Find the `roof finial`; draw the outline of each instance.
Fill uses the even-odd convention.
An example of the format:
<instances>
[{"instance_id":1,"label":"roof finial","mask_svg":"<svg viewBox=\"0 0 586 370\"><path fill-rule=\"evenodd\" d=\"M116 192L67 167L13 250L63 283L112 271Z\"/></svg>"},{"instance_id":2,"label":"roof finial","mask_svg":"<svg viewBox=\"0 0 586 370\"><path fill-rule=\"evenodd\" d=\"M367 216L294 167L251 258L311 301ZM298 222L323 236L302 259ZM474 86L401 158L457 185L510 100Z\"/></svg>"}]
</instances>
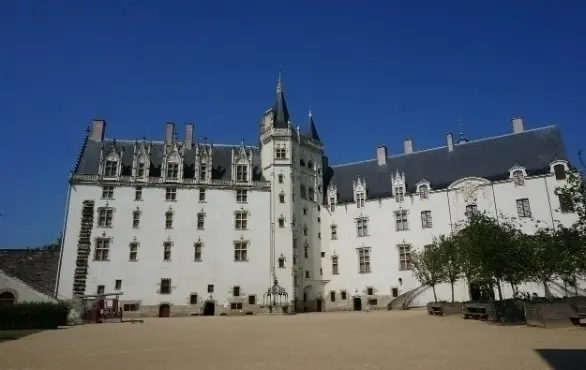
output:
<instances>
[{"instance_id":1,"label":"roof finial","mask_svg":"<svg viewBox=\"0 0 586 370\"><path fill-rule=\"evenodd\" d=\"M457 121L458 124L460 129L460 138L458 142L459 143L463 143L469 141L465 138L464 134L463 129L464 131L464 124L461 120L460 116L458 116Z\"/></svg>"},{"instance_id":2,"label":"roof finial","mask_svg":"<svg viewBox=\"0 0 586 370\"><path fill-rule=\"evenodd\" d=\"M309 108L308 114L311 119L312 116L312 110L311 105L310 103Z\"/></svg>"},{"instance_id":3,"label":"roof finial","mask_svg":"<svg viewBox=\"0 0 586 370\"><path fill-rule=\"evenodd\" d=\"M278 73L277 91L277 93L281 93L283 91L282 76L282 70L279 66Z\"/></svg>"}]
</instances>

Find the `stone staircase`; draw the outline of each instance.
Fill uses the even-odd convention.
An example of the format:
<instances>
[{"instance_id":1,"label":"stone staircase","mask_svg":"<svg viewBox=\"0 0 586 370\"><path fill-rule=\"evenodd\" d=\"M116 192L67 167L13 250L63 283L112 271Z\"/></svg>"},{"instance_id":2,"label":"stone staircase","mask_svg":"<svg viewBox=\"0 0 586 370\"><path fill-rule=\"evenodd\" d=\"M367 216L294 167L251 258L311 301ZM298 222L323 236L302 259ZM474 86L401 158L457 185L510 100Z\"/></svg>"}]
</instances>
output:
<instances>
[{"instance_id":1,"label":"stone staircase","mask_svg":"<svg viewBox=\"0 0 586 370\"><path fill-rule=\"evenodd\" d=\"M78 239L77 252L76 267L74 272L73 287L73 292L74 296L81 296L85 294L86 286L86 282L88 271L88 261L91 249L91 235L94 219L94 201L88 200L83 201L82 210L81 225Z\"/></svg>"},{"instance_id":2,"label":"stone staircase","mask_svg":"<svg viewBox=\"0 0 586 370\"><path fill-rule=\"evenodd\" d=\"M387 307L388 310L405 310L409 309L410 303L419 295L430 287L427 285L423 285L416 288L406 292L400 295L389 303Z\"/></svg>"}]
</instances>

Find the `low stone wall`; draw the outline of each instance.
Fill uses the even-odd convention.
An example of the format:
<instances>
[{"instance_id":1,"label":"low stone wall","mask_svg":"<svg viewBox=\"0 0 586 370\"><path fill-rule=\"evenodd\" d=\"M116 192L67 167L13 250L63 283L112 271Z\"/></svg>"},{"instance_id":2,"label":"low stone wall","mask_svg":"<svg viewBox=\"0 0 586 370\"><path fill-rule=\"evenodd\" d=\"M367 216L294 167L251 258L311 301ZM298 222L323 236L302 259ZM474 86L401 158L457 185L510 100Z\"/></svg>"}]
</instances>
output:
<instances>
[{"instance_id":1,"label":"low stone wall","mask_svg":"<svg viewBox=\"0 0 586 370\"><path fill-rule=\"evenodd\" d=\"M280 306L269 308L268 306L258 305L243 304L241 308L232 309L231 307L225 308L223 304L215 304L214 316L240 316L264 314L294 314L295 312L288 305L284 308ZM200 303L192 305L177 305L169 304L169 317L202 316L204 303ZM139 305L139 311L124 311L123 316L124 319L154 317L159 317L160 305ZM127 302L120 303L123 308L125 304L137 304L137 301Z\"/></svg>"},{"instance_id":2,"label":"low stone wall","mask_svg":"<svg viewBox=\"0 0 586 370\"><path fill-rule=\"evenodd\" d=\"M443 316L461 314L462 312L462 303L458 302L450 303L452 302L429 302L427 305L427 310L429 314L440 314Z\"/></svg>"},{"instance_id":3,"label":"low stone wall","mask_svg":"<svg viewBox=\"0 0 586 370\"><path fill-rule=\"evenodd\" d=\"M329 298L324 300L324 310L322 310L326 312L339 311L351 311L355 310L354 303L354 298L360 299L361 305L361 310L366 310L370 301L371 310L387 310L387 305L393 300L392 296L388 295L370 295L352 296L348 295L346 299L342 300L337 297L336 301L332 302Z\"/></svg>"},{"instance_id":4,"label":"low stone wall","mask_svg":"<svg viewBox=\"0 0 586 370\"><path fill-rule=\"evenodd\" d=\"M576 315L576 309L572 306L572 302L569 300L551 301L526 301L524 305L527 322L528 325L546 328L568 327L573 325L569 317Z\"/></svg>"}]
</instances>

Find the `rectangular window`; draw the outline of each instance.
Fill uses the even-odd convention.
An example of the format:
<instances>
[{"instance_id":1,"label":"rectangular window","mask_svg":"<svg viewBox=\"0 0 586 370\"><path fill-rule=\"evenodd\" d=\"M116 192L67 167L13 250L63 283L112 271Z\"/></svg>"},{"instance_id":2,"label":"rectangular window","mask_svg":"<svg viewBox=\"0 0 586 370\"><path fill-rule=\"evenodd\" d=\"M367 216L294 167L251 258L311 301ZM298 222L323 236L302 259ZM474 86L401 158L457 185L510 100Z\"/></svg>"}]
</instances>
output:
<instances>
[{"instance_id":1,"label":"rectangular window","mask_svg":"<svg viewBox=\"0 0 586 370\"><path fill-rule=\"evenodd\" d=\"M198 295L196 294L191 294L190 297L190 304L192 305L196 305L198 302Z\"/></svg>"},{"instance_id":2,"label":"rectangular window","mask_svg":"<svg viewBox=\"0 0 586 370\"><path fill-rule=\"evenodd\" d=\"M236 192L237 203L246 203L247 201L247 190L243 189L238 189Z\"/></svg>"},{"instance_id":3,"label":"rectangular window","mask_svg":"<svg viewBox=\"0 0 586 370\"><path fill-rule=\"evenodd\" d=\"M199 177L200 181L205 181L207 178L207 166L204 164L200 164L199 171Z\"/></svg>"},{"instance_id":4,"label":"rectangular window","mask_svg":"<svg viewBox=\"0 0 586 370\"><path fill-rule=\"evenodd\" d=\"M203 243L199 242L196 242L194 245L194 260L198 262L201 261L202 261L202 251Z\"/></svg>"},{"instance_id":5,"label":"rectangular window","mask_svg":"<svg viewBox=\"0 0 586 370\"><path fill-rule=\"evenodd\" d=\"M286 149L283 147L277 147L275 152L277 160L278 159L286 159Z\"/></svg>"},{"instance_id":6,"label":"rectangular window","mask_svg":"<svg viewBox=\"0 0 586 370\"><path fill-rule=\"evenodd\" d=\"M513 180L515 185L520 186L524 185L525 181L523 171L519 170L515 170L513 173Z\"/></svg>"},{"instance_id":7,"label":"rectangular window","mask_svg":"<svg viewBox=\"0 0 586 370\"><path fill-rule=\"evenodd\" d=\"M106 160L104 170L104 176L107 177L113 177L117 176L117 173L118 161L112 160Z\"/></svg>"},{"instance_id":8,"label":"rectangular window","mask_svg":"<svg viewBox=\"0 0 586 370\"><path fill-rule=\"evenodd\" d=\"M139 311L140 307L141 306L137 303L134 303L130 304L124 304L123 307L123 311L127 312L130 311Z\"/></svg>"},{"instance_id":9,"label":"rectangular window","mask_svg":"<svg viewBox=\"0 0 586 370\"><path fill-rule=\"evenodd\" d=\"M169 211L165 213L165 229L172 229L173 225L173 213Z\"/></svg>"},{"instance_id":10,"label":"rectangular window","mask_svg":"<svg viewBox=\"0 0 586 370\"><path fill-rule=\"evenodd\" d=\"M110 239L106 238L98 238L95 242L94 260L97 261L108 261L109 259L110 243Z\"/></svg>"},{"instance_id":11,"label":"rectangular window","mask_svg":"<svg viewBox=\"0 0 586 370\"><path fill-rule=\"evenodd\" d=\"M335 302L336 300L336 292L334 291L330 291L330 300L331 302Z\"/></svg>"},{"instance_id":12,"label":"rectangular window","mask_svg":"<svg viewBox=\"0 0 586 370\"><path fill-rule=\"evenodd\" d=\"M279 174L278 177L278 183L279 183L283 184L284 182L284 176L283 174Z\"/></svg>"},{"instance_id":13,"label":"rectangular window","mask_svg":"<svg viewBox=\"0 0 586 370\"><path fill-rule=\"evenodd\" d=\"M310 279L310 271L307 271L306 269L305 273L305 277L306 279Z\"/></svg>"},{"instance_id":14,"label":"rectangular window","mask_svg":"<svg viewBox=\"0 0 586 370\"><path fill-rule=\"evenodd\" d=\"M205 202L206 200L206 189L201 188L200 190L199 188L199 202Z\"/></svg>"},{"instance_id":15,"label":"rectangular window","mask_svg":"<svg viewBox=\"0 0 586 370\"><path fill-rule=\"evenodd\" d=\"M96 290L97 294L104 294L105 292L105 286L103 285L98 285Z\"/></svg>"},{"instance_id":16,"label":"rectangular window","mask_svg":"<svg viewBox=\"0 0 586 370\"><path fill-rule=\"evenodd\" d=\"M201 212L197 214L197 229L202 230L204 229L205 223L205 214Z\"/></svg>"},{"instance_id":17,"label":"rectangular window","mask_svg":"<svg viewBox=\"0 0 586 370\"><path fill-rule=\"evenodd\" d=\"M179 171L179 164L177 163L167 163L167 178L170 179L178 179Z\"/></svg>"},{"instance_id":18,"label":"rectangular window","mask_svg":"<svg viewBox=\"0 0 586 370\"><path fill-rule=\"evenodd\" d=\"M392 297L395 298L399 296L399 293L398 288L392 288Z\"/></svg>"},{"instance_id":19,"label":"rectangular window","mask_svg":"<svg viewBox=\"0 0 586 370\"><path fill-rule=\"evenodd\" d=\"M411 268L411 246L406 244L398 245L400 267L399 265L400 270L410 270Z\"/></svg>"},{"instance_id":20,"label":"rectangular window","mask_svg":"<svg viewBox=\"0 0 586 370\"><path fill-rule=\"evenodd\" d=\"M122 280L118 280L120 279L116 280L115 281L115 290L121 290L122 288Z\"/></svg>"},{"instance_id":21,"label":"rectangular window","mask_svg":"<svg viewBox=\"0 0 586 370\"><path fill-rule=\"evenodd\" d=\"M132 224L135 229L140 227L140 211L134 211L133 214L133 219Z\"/></svg>"},{"instance_id":22,"label":"rectangular window","mask_svg":"<svg viewBox=\"0 0 586 370\"><path fill-rule=\"evenodd\" d=\"M238 310L242 309L243 306L241 302L233 302L230 304L230 308L233 310Z\"/></svg>"},{"instance_id":23,"label":"rectangular window","mask_svg":"<svg viewBox=\"0 0 586 370\"><path fill-rule=\"evenodd\" d=\"M133 242L129 244L129 260L132 261L137 261L138 248L138 244L137 242Z\"/></svg>"},{"instance_id":24,"label":"rectangular window","mask_svg":"<svg viewBox=\"0 0 586 370\"><path fill-rule=\"evenodd\" d=\"M359 218L361 219L357 219L357 233L358 237L363 237L368 236L368 220L365 218Z\"/></svg>"},{"instance_id":25,"label":"rectangular window","mask_svg":"<svg viewBox=\"0 0 586 370\"><path fill-rule=\"evenodd\" d=\"M471 219L473 215L477 214L478 212L477 206L475 204L471 204L466 206L466 210L465 212L466 216L468 219L469 220Z\"/></svg>"},{"instance_id":26,"label":"rectangular window","mask_svg":"<svg viewBox=\"0 0 586 370\"><path fill-rule=\"evenodd\" d=\"M145 163L143 162L138 162L137 165L137 171L136 176L141 178L144 177L145 173Z\"/></svg>"},{"instance_id":27,"label":"rectangular window","mask_svg":"<svg viewBox=\"0 0 586 370\"><path fill-rule=\"evenodd\" d=\"M370 258L370 249L368 248L358 248L359 262L359 273L370 273L371 271Z\"/></svg>"},{"instance_id":28,"label":"rectangular window","mask_svg":"<svg viewBox=\"0 0 586 370\"><path fill-rule=\"evenodd\" d=\"M239 211L235 212L235 229L240 230L246 230L247 228L247 212L245 211Z\"/></svg>"},{"instance_id":29,"label":"rectangular window","mask_svg":"<svg viewBox=\"0 0 586 370\"><path fill-rule=\"evenodd\" d=\"M408 224L407 211L405 210L395 211L396 229L396 231L405 231L409 229Z\"/></svg>"},{"instance_id":30,"label":"rectangular window","mask_svg":"<svg viewBox=\"0 0 586 370\"><path fill-rule=\"evenodd\" d=\"M305 258L309 258L309 245L305 244L304 247L304 256Z\"/></svg>"},{"instance_id":31,"label":"rectangular window","mask_svg":"<svg viewBox=\"0 0 586 370\"><path fill-rule=\"evenodd\" d=\"M240 295L240 287L238 286L234 286L233 289L233 297L239 297Z\"/></svg>"},{"instance_id":32,"label":"rectangular window","mask_svg":"<svg viewBox=\"0 0 586 370\"><path fill-rule=\"evenodd\" d=\"M171 279L167 278L162 278L160 281L160 294L171 294Z\"/></svg>"},{"instance_id":33,"label":"rectangular window","mask_svg":"<svg viewBox=\"0 0 586 370\"><path fill-rule=\"evenodd\" d=\"M166 189L166 201L176 201L177 197L177 188L175 187L169 187L167 188Z\"/></svg>"},{"instance_id":34,"label":"rectangular window","mask_svg":"<svg viewBox=\"0 0 586 370\"><path fill-rule=\"evenodd\" d=\"M256 296L254 295L249 295L248 298L248 304L251 305L255 305L256 303Z\"/></svg>"},{"instance_id":35,"label":"rectangular window","mask_svg":"<svg viewBox=\"0 0 586 370\"><path fill-rule=\"evenodd\" d=\"M432 218L431 211L427 210L429 211L422 211L421 214L421 224L423 229L430 228L432 228Z\"/></svg>"},{"instance_id":36,"label":"rectangular window","mask_svg":"<svg viewBox=\"0 0 586 370\"><path fill-rule=\"evenodd\" d=\"M368 287L367 290L367 295L374 295L374 292L372 287Z\"/></svg>"},{"instance_id":37,"label":"rectangular window","mask_svg":"<svg viewBox=\"0 0 586 370\"><path fill-rule=\"evenodd\" d=\"M113 199L114 197L114 186L108 185L102 187L102 198L105 199Z\"/></svg>"},{"instance_id":38,"label":"rectangular window","mask_svg":"<svg viewBox=\"0 0 586 370\"><path fill-rule=\"evenodd\" d=\"M363 208L365 205L365 194L363 193L357 193L356 196L356 200L357 208Z\"/></svg>"},{"instance_id":39,"label":"rectangular window","mask_svg":"<svg viewBox=\"0 0 586 370\"><path fill-rule=\"evenodd\" d=\"M334 275L338 275L339 273L339 264L338 257L336 256L332 256L332 274Z\"/></svg>"},{"instance_id":40,"label":"rectangular window","mask_svg":"<svg viewBox=\"0 0 586 370\"><path fill-rule=\"evenodd\" d=\"M142 200L142 196L143 190L142 186L136 186L135 189L135 201L140 201Z\"/></svg>"},{"instance_id":41,"label":"rectangular window","mask_svg":"<svg viewBox=\"0 0 586 370\"><path fill-rule=\"evenodd\" d=\"M562 180L566 179L566 173L564 165L560 164L558 164L554 166L554 172L556 180Z\"/></svg>"},{"instance_id":42,"label":"rectangular window","mask_svg":"<svg viewBox=\"0 0 586 370\"><path fill-rule=\"evenodd\" d=\"M246 165L237 165L237 176L236 181L239 182L247 182L248 180L248 166Z\"/></svg>"},{"instance_id":43,"label":"rectangular window","mask_svg":"<svg viewBox=\"0 0 586 370\"><path fill-rule=\"evenodd\" d=\"M98 226L101 227L111 228L112 227L113 219L113 214L114 210L111 208L99 208L98 222Z\"/></svg>"},{"instance_id":44,"label":"rectangular window","mask_svg":"<svg viewBox=\"0 0 586 370\"><path fill-rule=\"evenodd\" d=\"M419 190L420 200L423 200L428 199L429 195L429 187L426 185L420 185Z\"/></svg>"},{"instance_id":45,"label":"rectangular window","mask_svg":"<svg viewBox=\"0 0 586 370\"><path fill-rule=\"evenodd\" d=\"M343 290L341 291L340 292L341 300L346 300L347 298L347 292Z\"/></svg>"},{"instance_id":46,"label":"rectangular window","mask_svg":"<svg viewBox=\"0 0 586 370\"><path fill-rule=\"evenodd\" d=\"M238 262L246 262L247 260L247 255L248 249L247 251L248 242L242 241L238 241L234 243L234 260Z\"/></svg>"},{"instance_id":47,"label":"rectangular window","mask_svg":"<svg viewBox=\"0 0 586 370\"><path fill-rule=\"evenodd\" d=\"M163 242L164 255L163 257L164 261L171 261L171 260L172 242L165 242L164 244Z\"/></svg>"},{"instance_id":48,"label":"rectangular window","mask_svg":"<svg viewBox=\"0 0 586 370\"><path fill-rule=\"evenodd\" d=\"M518 215L519 217L526 218L531 218L532 216L530 207L529 200L528 198L521 198L523 199L518 199L516 200L516 204Z\"/></svg>"},{"instance_id":49,"label":"rectangular window","mask_svg":"<svg viewBox=\"0 0 586 370\"><path fill-rule=\"evenodd\" d=\"M403 187L395 187L395 196L396 202L403 202L404 200L404 191Z\"/></svg>"},{"instance_id":50,"label":"rectangular window","mask_svg":"<svg viewBox=\"0 0 586 370\"><path fill-rule=\"evenodd\" d=\"M208 284L207 288L207 292L210 293L214 293L214 285L212 284Z\"/></svg>"},{"instance_id":51,"label":"rectangular window","mask_svg":"<svg viewBox=\"0 0 586 370\"><path fill-rule=\"evenodd\" d=\"M330 211L332 214L335 210L335 198L331 197L333 198L330 198Z\"/></svg>"}]
</instances>

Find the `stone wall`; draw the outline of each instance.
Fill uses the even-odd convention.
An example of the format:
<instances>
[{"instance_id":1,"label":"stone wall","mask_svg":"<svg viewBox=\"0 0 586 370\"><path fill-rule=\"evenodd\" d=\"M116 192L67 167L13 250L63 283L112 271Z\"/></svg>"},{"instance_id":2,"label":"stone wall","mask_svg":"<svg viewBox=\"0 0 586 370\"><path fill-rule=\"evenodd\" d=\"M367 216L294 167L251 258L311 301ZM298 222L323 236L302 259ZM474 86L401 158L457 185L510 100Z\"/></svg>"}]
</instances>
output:
<instances>
[{"instance_id":1,"label":"stone wall","mask_svg":"<svg viewBox=\"0 0 586 370\"><path fill-rule=\"evenodd\" d=\"M123 317L125 319L145 317L159 317L159 311L162 305L169 304L169 317L203 316L205 302L201 302L191 305L175 305L169 302L163 302L159 305L141 305L139 301L128 301L120 300L120 306L124 308L124 305L138 305L138 310L134 311L124 311ZM225 309L224 304L216 303L214 309L214 316L220 316L224 315L233 316L257 315L262 314L279 314L292 313L292 310L283 311L282 307L274 307L271 309L267 306L257 304L253 305L244 302L241 306L234 308L231 306Z\"/></svg>"},{"instance_id":2,"label":"stone wall","mask_svg":"<svg viewBox=\"0 0 586 370\"><path fill-rule=\"evenodd\" d=\"M28 285L33 289L50 297L54 296L59 260L59 250L21 249L0 249L0 269L7 275L18 279Z\"/></svg>"}]
</instances>

